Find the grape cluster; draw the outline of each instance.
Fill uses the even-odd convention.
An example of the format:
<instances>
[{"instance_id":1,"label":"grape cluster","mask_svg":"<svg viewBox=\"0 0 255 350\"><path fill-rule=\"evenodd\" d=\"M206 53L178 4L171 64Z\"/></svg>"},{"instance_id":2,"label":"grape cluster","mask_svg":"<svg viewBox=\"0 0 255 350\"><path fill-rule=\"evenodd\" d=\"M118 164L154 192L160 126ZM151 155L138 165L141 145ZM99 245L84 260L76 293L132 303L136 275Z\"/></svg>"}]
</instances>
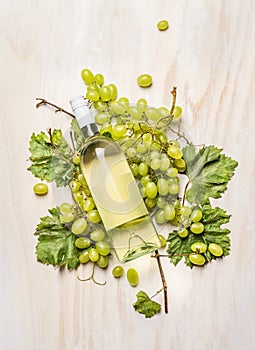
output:
<instances>
[{"instance_id":1,"label":"grape cluster","mask_svg":"<svg viewBox=\"0 0 255 350\"><path fill-rule=\"evenodd\" d=\"M93 212L94 208L87 213L87 217L84 217L84 214L76 204L72 205L68 203L63 203L59 206L60 214L60 218L61 222L69 226L72 233L78 237L75 240L75 246L81 251L79 257L79 261L84 264L90 261L96 263L99 267L104 268L108 267L110 252L110 244L106 235L105 231L100 227L94 224L96 224L98 220L93 217L95 216L89 217L89 213Z\"/></svg>"}]
</instances>

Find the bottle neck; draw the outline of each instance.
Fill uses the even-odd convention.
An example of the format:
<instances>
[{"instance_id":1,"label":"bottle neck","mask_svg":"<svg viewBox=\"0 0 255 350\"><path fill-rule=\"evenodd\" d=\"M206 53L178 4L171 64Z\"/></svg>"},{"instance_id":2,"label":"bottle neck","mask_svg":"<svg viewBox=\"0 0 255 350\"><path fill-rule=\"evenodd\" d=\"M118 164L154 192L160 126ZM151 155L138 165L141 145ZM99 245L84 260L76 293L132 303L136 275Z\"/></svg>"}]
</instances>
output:
<instances>
[{"instance_id":1,"label":"bottle neck","mask_svg":"<svg viewBox=\"0 0 255 350\"><path fill-rule=\"evenodd\" d=\"M95 123L91 123L91 124L86 125L82 127L81 128L82 133L85 139L86 139L93 136L94 135L99 134L99 131L96 124Z\"/></svg>"}]
</instances>

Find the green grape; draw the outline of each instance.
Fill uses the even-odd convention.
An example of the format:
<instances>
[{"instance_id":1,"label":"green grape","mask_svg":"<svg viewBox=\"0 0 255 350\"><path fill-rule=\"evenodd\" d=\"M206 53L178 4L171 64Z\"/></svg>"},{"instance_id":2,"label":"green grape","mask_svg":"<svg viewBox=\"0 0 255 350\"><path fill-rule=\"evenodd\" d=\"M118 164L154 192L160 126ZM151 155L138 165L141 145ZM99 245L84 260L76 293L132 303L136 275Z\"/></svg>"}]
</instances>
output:
<instances>
[{"instance_id":1,"label":"green grape","mask_svg":"<svg viewBox=\"0 0 255 350\"><path fill-rule=\"evenodd\" d=\"M146 198L145 201L145 205L146 203L147 208L151 208L155 207L155 206L157 202L157 198L152 198L154 199L150 198Z\"/></svg>"},{"instance_id":2,"label":"green grape","mask_svg":"<svg viewBox=\"0 0 255 350\"><path fill-rule=\"evenodd\" d=\"M193 232L195 234L201 234L204 230L204 225L200 222L196 222L192 224L191 224L190 228L191 232Z\"/></svg>"},{"instance_id":3,"label":"green grape","mask_svg":"<svg viewBox=\"0 0 255 350\"><path fill-rule=\"evenodd\" d=\"M79 256L79 259L80 263L84 264L88 262L90 260L89 257L89 252L88 250L84 250L84 252L83 250Z\"/></svg>"},{"instance_id":4,"label":"green grape","mask_svg":"<svg viewBox=\"0 0 255 350\"><path fill-rule=\"evenodd\" d=\"M115 139L119 139L125 135L127 131L126 127L125 125L121 125L118 124L114 125L114 126L112 130L112 137Z\"/></svg>"},{"instance_id":5,"label":"green grape","mask_svg":"<svg viewBox=\"0 0 255 350\"><path fill-rule=\"evenodd\" d=\"M89 251L89 257L90 261L95 262L99 259L99 254L95 248L91 248Z\"/></svg>"},{"instance_id":6,"label":"green grape","mask_svg":"<svg viewBox=\"0 0 255 350\"><path fill-rule=\"evenodd\" d=\"M174 219L175 217L175 209L173 205L168 204L168 206L167 204L164 208L164 215L166 220L170 221Z\"/></svg>"},{"instance_id":7,"label":"green grape","mask_svg":"<svg viewBox=\"0 0 255 350\"><path fill-rule=\"evenodd\" d=\"M163 209L159 209L155 215L155 219L158 224L162 224L166 222L166 220L165 216L164 211Z\"/></svg>"},{"instance_id":8,"label":"green grape","mask_svg":"<svg viewBox=\"0 0 255 350\"><path fill-rule=\"evenodd\" d=\"M85 83L85 84L89 85L87 84L92 84L94 80L94 76L92 72L88 69L83 69L81 73L82 78Z\"/></svg>"},{"instance_id":9,"label":"green grape","mask_svg":"<svg viewBox=\"0 0 255 350\"><path fill-rule=\"evenodd\" d=\"M73 156L72 158L73 162L75 165L79 165L80 163L80 157L79 153L76 152Z\"/></svg>"},{"instance_id":10,"label":"green grape","mask_svg":"<svg viewBox=\"0 0 255 350\"><path fill-rule=\"evenodd\" d=\"M110 114L107 112L100 112L95 115L95 120L97 124L102 125L109 122L110 120Z\"/></svg>"},{"instance_id":11,"label":"green grape","mask_svg":"<svg viewBox=\"0 0 255 350\"><path fill-rule=\"evenodd\" d=\"M33 186L33 190L36 195L44 195L48 193L48 185L44 183L38 183Z\"/></svg>"},{"instance_id":12,"label":"green grape","mask_svg":"<svg viewBox=\"0 0 255 350\"><path fill-rule=\"evenodd\" d=\"M62 223L70 223L74 220L75 216L76 215L72 212L68 212L64 213L60 215L60 219Z\"/></svg>"},{"instance_id":13,"label":"green grape","mask_svg":"<svg viewBox=\"0 0 255 350\"><path fill-rule=\"evenodd\" d=\"M104 237L105 239L105 234L103 230L102 229L98 229L93 231L90 233L90 238L94 241L96 242L103 241Z\"/></svg>"},{"instance_id":14,"label":"green grape","mask_svg":"<svg viewBox=\"0 0 255 350\"><path fill-rule=\"evenodd\" d=\"M176 119L180 117L182 113L182 108L179 106L175 106L173 113L174 116L173 119Z\"/></svg>"},{"instance_id":15,"label":"green grape","mask_svg":"<svg viewBox=\"0 0 255 350\"><path fill-rule=\"evenodd\" d=\"M170 115L170 111L165 107L159 107L158 110L160 113L161 117L171 116Z\"/></svg>"},{"instance_id":16,"label":"green grape","mask_svg":"<svg viewBox=\"0 0 255 350\"><path fill-rule=\"evenodd\" d=\"M146 142L151 143L152 141L152 135L149 133L145 133L142 138L143 138L143 141Z\"/></svg>"},{"instance_id":17,"label":"green grape","mask_svg":"<svg viewBox=\"0 0 255 350\"><path fill-rule=\"evenodd\" d=\"M94 209L90 211L89 211L87 215L87 217L89 221L89 222L96 223L100 222L101 220L101 218L99 214L98 210Z\"/></svg>"},{"instance_id":18,"label":"green grape","mask_svg":"<svg viewBox=\"0 0 255 350\"><path fill-rule=\"evenodd\" d=\"M166 202L165 198L163 198L159 196L157 200L157 206L162 209L165 207L166 203Z\"/></svg>"},{"instance_id":19,"label":"green grape","mask_svg":"<svg viewBox=\"0 0 255 350\"><path fill-rule=\"evenodd\" d=\"M64 214L64 213L68 213L73 210L73 206L70 204L65 202L61 204L60 204L59 208L61 213Z\"/></svg>"},{"instance_id":20,"label":"green grape","mask_svg":"<svg viewBox=\"0 0 255 350\"><path fill-rule=\"evenodd\" d=\"M138 75L137 81L138 85L143 88L148 87L152 85L152 79L151 75L147 74L143 74L139 76Z\"/></svg>"},{"instance_id":21,"label":"green grape","mask_svg":"<svg viewBox=\"0 0 255 350\"><path fill-rule=\"evenodd\" d=\"M202 218L203 215L201 210L197 209L199 210L193 210L190 216L190 217L193 222L199 222Z\"/></svg>"},{"instance_id":22,"label":"green grape","mask_svg":"<svg viewBox=\"0 0 255 350\"><path fill-rule=\"evenodd\" d=\"M132 120L141 120L142 118L142 116L141 111L137 108L139 107L133 106L131 106L128 108L128 112Z\"/></svg>"},{"instance_id":23,"label":"green grape","mask_svg":"<svg viewBox=\"0 0 255 350\"><path fill-rule=\"evenodd\" d=\"M168 158L164 157L162 158L161 156L160 170L163 171L167 171L169 168L170 164L170 160Z\"/></svg>"},{"instance_id":24,"label":"green grape","mask_svg":"<svg viewBox=\"0 0 255 350\"><path fill-rule=\"evenodd\" d=\"M174 146L178 148L180 148L180 144L178 140L171 140L170 142L169 140L169 145Z\"/></svg>"},{"instance_id":25,"label":"green grape","mask_svg":"<svg viewBox=\"0 0 255 350\"><path fill-rule=\"evenodd\" d=\"M82 209L87 212L89 212L95 208L95 203L92 197L87 197L85 201L83 203Z\"/></svg>"},{"instance_id":26,"label":"green grape","mask_svg":"<svg viewBox=\"0 0 255 350\"><path fill-rule=\"evenodd\" d=\"M149 107L145 112L146 117L151 120L156 121L158 121L161 117L160 113L157 108L151 107Z\"/></svg>"},{"instance_id":27,"label":"green grape","mask_svg":"<svg viewBox=\"0 0 255 350\"><path fill-rule=\"evenodd\" d=\"M192 209L190 207L186 206L182 206L180 209L180 214L184 217L186 218L189 217L192 211Z\"/></svg>"},{"instance_id":28,"label":"green grape","mask_svg":"<svg viewBox=\"0 0 255 350\"><path fill-rule=\"evenodd\" d=\"M194 264L195 265L201 266L205 264L205 257L203 255L199 254L191 253L189 256L189 258L190 262Z\"/></svg>"},{"instance_id":29,"label":"green grape","mask_svg":"<svg viewBox=\"0 0 255 350\"><path fill-rule=\"evenodd\" d=\"M213 243L210 243L208 248L211 254L212 254L217 257L219 257L223 255L223 251L222 247L217 244Z\"/></svg>"},{"instance_id":30,"label":"green grape","mask_svg":"<svg viewBox=\"0 0 255 350\"><path fill-rule=\"evenodd\" d=\"M74 198L76 202L80 204L84 201L84 197L83 192L79 191L78 192L74 192L73 195Z\"/></svg>"},{"instance_id":31,"label":"green grape","mask_svg":"<svg viewBox=\"0 0 255 350\"><path fill-rule=\"evenodd\" d=\"M118 101L114 101L110 103L110 107L113 113L118 114L116 115L120 114L120 115L125 113L125 107Z\"/></svg>"},{"instance_id":32,"label":"green grape","mask_svg":"<svg viewBox=\"0 0 255 350\"><path fill-rule=\"evenodd\" d=\"M182 153L181 149L176 147L177 146L171 146L171 144L168 148L167 152L170 157L174 159L181 159L183 154Z\"/></svg>"},{"instance_id":33,"label":"green grape","mask_svg":"<svg viewBox=\"0 0 255 350\"><path fill-rule=\"evenodd\" d=\"M111 100L115 100L117 97L117 87L113 84L109 84L108 87L110 89L111 93Z\"/></svg>"},{"instance_id":34,"label":"green grape","mask_svg":"<svg viewBox=\"0 0 255 350\"><path fill-rule=\"evenodd\" d=\"M143 112L147 109L148 105L147 101L144 99L142 98L138 100L136 105L137 105L138 110L142 112Z\"/></svg>"},{"instance_id":35,"label":"green grape","mask_svg":"<svg viewBox=\"0 0 255 350\"><path fill-rule=\"evenodd\" d=\"M96 263L97 263L97 265L101 268L106 268L109 264L109 258L108 256L104 256L100 255L99 258Z\"/></svg>"},{"instance_id":36,"label":"green grape","mask_svg":"<svg viewBox=\"0 0 255 350\"><path fill-rule=\"evenodd\" d=\"M151 181L150 175L148 174L146 175L141 177L140 181L142 185L142 186L146 186L147 183Z\"/></svg>"},{"instance_id":37,"label":"green grape","mask_svg":"<svg viewBox=\"0 0 255 350\"><path fill-rule=\"evenodd\" d=\"M91 101L95 102L99 100L99 93L96 91L88 91L86 94L86 98Z\"/></svg>"},{"instance_id":38,"label":"green grape","mask_svg":"<svg viewBox=\"0 0 255 350\"><path fill-rule=\"evenodd\" d=\"M136 287L138 285L139 279L138 272L133 268L129 268L127 272L127 279L130 285L134 287Z\"/></svg>"},{"instance_id":39,"label":"green grape","mask_svg":"<svg viewBox=\"0 0 255 350\"><path fill-rule=\"evenodd\" d=\"M108 244L104 241L100 241L96 242L96 243L95 247L98 253L103 256L107 256L110 252L110 248Z\"/></svg>"},{"instance_id":40,"label":"green grape","mask_svg":"<svg viewBox=\"0 0 255 350\"><path fill-rule=\"evenodd\" d=\"M86 180L85 179L83 175L84 174L79 173L81 174L78 174L77 179L79 183L83 186L87 186Z\"/></svg>"},{"instance_id":41,"label":"green grape","mask_svg":"<svg viewBox=\"0 0 255 350\"><path fill-rule=\"evenodd\" d=\"M151 159L158 158L159 158L160 154L158 151L155 150L150 153L150 157Z\"/></svg>"},{"instance_id":42,"label":"green grape","mask_svg":"<svg viewBox=\"0 0 255 350\"><path fill-rule=\"evenodd\" d=\"M192 220L188 217L187 218L183 217L182 216L180 221L182 225L183 226L187 228L192 224Z\"/></svg>"},{"instance_id":43,"label":"green grape","mask_svg":"<svg viewBox=\"0 0 255 350\"><path fill-rule=\"evenodd\" d=\"M161 150L161 145L157 142L153 142L151 146L151 151Z\"/></svg>"},{"instance_id":44,"label":"green grape","mask_svg":"<svg viewBox=\"0 0 255 350\"><path fill-rule=\"evenodd\" d=\"M91 243L89 238L85 237L80 237L76 239L75 242L75 246L80 249L84 249L89 247Z\"/></svg>"},{"instance_id":45,"label":"green grape","mask_svg":"<svg viewBox=\"0 0 255 350\"><path fill-rule=\"evenodd\" d=\"M70 187L72 192L78 192L81 186L81 185L78 181L74 180L71 180L69 184Z\"/></svg>"},{"instance_id":46,"label":"green grape","mask_svg":"<svg viewBox=\"0 0 255 350\"><path fill-rule=\"evenodd\" d=\"M106 111L108 107L106 106L108 105L101 100L97 100L99 101L95 101L93 104L94 108L98 111L101 112Z\"/></svg>"},{"instance_id":47,"label":"green grape","mask_svg":"<svg viewBox=\"0 0 255 350\"><path fill-rule=\"evenodd\" d=\"M103 86L99 91L99 95L102 101L107 102L111 100L112 93L111 92L111 88L110 90L107 86Z\"/></svg>"},{"instance_id":48,"label":"green grape","mask_svg":"<svg viewBox=\"0 0 255 350\"><path fill-rule=\"evenodd\" d=\"M94 91L99 92L99 89L97 85L93 83L93 84L88 85L87 88L87 92L89 92Z\"/></svg>"},{"instance_id":49,"label":"green grape","mask_svg":"<svg viewBox=\"0 0 255 350\"><path fill-rule=\"evenodd\" d=\"M160 240L161 245L161 249L162 248L166 246L166 238L162 235L160 234L158 235Z\"/></svg>"},{"instance_id":50,"label":"green grape","mask_svg":"<svg viewBox=\"0 0 255 350\"><path fill-rule=\"evenodd\" d=\"M104 76L102 74L98 73L97 73L94 78L95 82L100 86L102 86L104 82Z\"/></svg>"},{"instance_id":51,"label":"green grape","mask_svg":"<svg viewBox=\"0 0 255 350\"><path fill-rule=\"evenodd\" d=\"M141 187L140 189L140 193L142 197L142 198L146 198L147 196L146 192L146 188L145 187Z\"/></svg>"},{"instance_id":52,"label":"green grape","mask_svg":"<svg viewBox=\"0 0 255 350\"><path fill-rule=\"evenodd\" d=\"M124 97L120 97L118 102L123 106L125 113L129 108L129 102L128 98Z\"/></svg>"},{"instance_id":53,"label":"green grape","mask_svg":"<svg viewBox=\"0 0 255 350\"><path fill-rule=\"evenodd\" d=\"M161 160L158 158L153 158L151 161L150 166L153 170L157 170L160 169L161 164Z\"/></svg>"},{"instance_id":54,"label":"green grape","mask_svg":"<svg viewBox=\"0 0 255 350\"><path fill-rule=\"evenodd\" d=\"M196 253L205 253L207 249L206 243L205 245L203 242L195 242L197 243L193 243L191 246L191 250Z\"/></svg>"},{"instance_id":55,"label":"green grape","mask_svg":"<svg viewBox=\"0 0 255 350\"><path fill-rule=\"evenodd\" d=\"M163 31L167 29L169 25L168 21L166 20L160 20L157 24L157 28L161 31Z\"/></svg>"},{"instance_id":56,"label":"green grape","mask_svg":"<svg viewBox=\"0 0 255 350\"><path fill-rule=\"evenodd\" d=\"M173 184L177 184L178 186L179 182L179 178L177 177L173 177L171 178L166 179L168 180L168 182L169 186Z\"/></svg>"},{"instance_id":57,"label":"green grape","mask_svg":"<svg viewBox=\"0 0 255 350\"><path fill-rule=\"evenodd\" d=\"M134 176L137 176L139 173L139 168L137 164L133 163L131 165L130 163L130 168Z\"/></svg>"},{"instance_id":58,"label":"green grape","mask_svg":"<svg viewBox=\"0 0 255 350\"><path fill-rule=\"evenodd\" d=\"M185 171L186 167L186 163L185 163L184 159L175 159L174 162L175 167L179 170L178 171L182 172Z\"/></svg>"},{"instance_id":59,"label":"green grape","mask_svg":"<svg viewBox=\"0 0 255 350\"><path fill-rule=\"evenodd\" d=\"M183 238L187 237L189 232L188 231L186 228L183 228L178 230L178 235L182 238Z\"/></svg>"},{"instance_id":60,"label":"green grape","mask_svg":"<svg viewBox=\"0 0 255 350\"><path fill-rule=\"evenodd\" d=\"M139 164L138 169L139 173L141 176L145 176L148 172L148 168L147 164L142 162L142 163Z\"/></svg>"},{"instance_id":61,"label":"green grape","mask_svg":"<svg viewBox=\"0 0 255 350\"><path fill-rule=\"evenodd\" d=\"M145 187L147 196L149 198L155 198L157 195L157 187L155 183L154 182L151 182L147 183Z\"/></svg>"},{"instance_id":62,"label":"green grape","mask_svg":"<svg viewBox=\"0 0 255 350\"><path fill-rule=\"evenodd\" d=\"M103 125L102 126L100 130L100 134L109 133L111 134L112 130L112 125L108 123L107 123Z\"/></svg>"},{"instance_id":63,"label":"green grape","mask_svg":"<svg viewBox=\"0 0 255 350\"><path fill-rule=\"evenodd\" d=\"M76 220L72 225L71 231L76 235L80 235L81 234L86 230L87 226L87 220L86 222L85 218L80 218Z\"/></svg>"},{"instance_id":64,"label":"green grape","mask_svg":"<svg viewBox=\"0 0 255 350\"><path fill-rule=\"evenodd\" d=\"M131 147L129 148L128 148L126 152L128 157L130 158L134 158L136 156L136 152L135 148Z\"/></svg>"},{"instance_id":65,"label":"green grape","mask_svg":"<svg viewBox=\"0 0 255 350\"><path fill-rule=\"evenodd\" d=\"M122 275L123 277L124 271L123 267L118 265L119 266L115 266L112 270L112 275L116 278L120 278Z\"/></svg>"},{"instance_id":66,"label":"green grape","mask_svg":"<svg viewBox=\"0 0 255 350\"><path fill-rule=\"evenodd\" d=\"M168 184L167 180L163 179L165 178L160 178L158 181L157 185L158 191L159 194L163 196L165 196L168 192Z\"/></svg>"},{"instance_id":67,"label":"green grape","mask_svg":"<svg viewBox=\"0 0 255 350\"><path fill-rule=\"evenodd\" d=\"M142 154L146 153L147 149L147 146L145 142L143 141L139 141L141 142L138 142L136 146L137 148L137 153L141 153Z\"/></svg>"},{"instance_id":68,"label":"green grape","mask_svg":"<svg viewBox=\"0 0 255 350\"><path fill-rule=\"evenodd\" d=\"M173 183L169 185L168 189L169 193L174 195L178 194L180 190L180 186L177 184Z\"/></svg>"}]
</instances>

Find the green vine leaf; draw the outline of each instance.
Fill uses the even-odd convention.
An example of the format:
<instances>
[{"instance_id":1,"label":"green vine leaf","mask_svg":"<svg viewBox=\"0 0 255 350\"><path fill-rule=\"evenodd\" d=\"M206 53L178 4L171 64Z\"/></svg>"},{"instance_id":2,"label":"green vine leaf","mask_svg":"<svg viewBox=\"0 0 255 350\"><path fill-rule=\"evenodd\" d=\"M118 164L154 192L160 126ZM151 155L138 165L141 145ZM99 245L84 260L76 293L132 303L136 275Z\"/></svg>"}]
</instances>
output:
<instances>
[{"instance_id":1,"label":"green vine leaf","mask_svg":"<svg viewBox=\"0 0 255 350\"><path fill-rule=\"evenodd\" d=\"M73 119L71 123L71 130L73 131L75 142L76 140L76 150L79 151L82 147L84 144L84 137L76 119Z\"/></svg>"},{"instance_id":2,"label":"green vine leaf","mask_svg":"<svg viewBox=\"0 0 255 350\"><path fill-rule=\"evenodd\" d=\"M61 267L66 265L68 269L76 269L80 263L78 259L80 252L75 246L74 242L77 237L63 224L61 223L59 215L59 208L54 208L48 211L52 215L50 216L41 217L40 222L37 226L35 233L38 237L38 243L36 247L36 253L38 261L44 264L50 264L54 266Z\"/></svg>"},{"instance_id":3,"label":"green vine leaf","mask_svg":"<svg viewBox=\"0 0 255 350\"><path fill-rule=\"evenodd\" d=\"M194 234L189 229L189 235L185 238L181 238L178 234L177 229L170 233L167 240L168 244L168 251L170 262L176 266L184 257L186 265L192 268L194 265L190 261L188 255L192 253L191 246L193 243L200 242L205 243L208 247L210 243L215 243L221 246L223 250L223 256L229 255L230 251L230 239L229 237L230 229L220 227L224 224L229 222L230 216L222 209L218 207L212 208L210 204L204 204L201 209L203 214L203 216L201 221L204 226L204 230L202 234ZM206 261L208 262L217 258L207 250L205 254Z\"/></svg>"},{"instance_id":4,"label":"green vine leaf","mask_svg":"<svg viewBox=\"0 0 255 350\"><path fill-rule=\"evenodd\" d=\"M183 157L187 165L186 173L189 179L191 186L186 193L186 199L191 203L203 204L208 201L209 198L220 198L222 193L227 189L227 185L230 179L231 179L238 164L235 160L222 154L222 149L219 149L213 146L202 147L197 153L194 144L188 144L183 150Z\"/></svg>"},{"instance_id":5,"label":"green vine leaf","mask_svg":"<svg viewBox=\"0 0 255 350\"><path fill-rule=\"evenodd\" d=\"M133 304L134 309L145 316L145 318L150 318L161 311L161 305L158 303L150 299L148 295L143 291L139 291L136 296L137 297L137 301Z\"/></svg>"},{"instance_id":6,"label":"green vine leaf","mask_svg":"<svg viewBox=\"0 0 255 350\"><path fill-rule=\"evenodd\" d=\"M28 170L32 172L34 176L42 180L51 181L55 181L58 187L62 186L66 186L72 178L75 170L75 166L72 162L72 151L70 147L64 138L62 134L61 130L54 130L52 134L52 140L43 132L39 133L38 135L32 134L30 141L30 147L29 149L31 154L29 159L32 161L32 165L28 167Z\"/></svg>"}]
</instances>

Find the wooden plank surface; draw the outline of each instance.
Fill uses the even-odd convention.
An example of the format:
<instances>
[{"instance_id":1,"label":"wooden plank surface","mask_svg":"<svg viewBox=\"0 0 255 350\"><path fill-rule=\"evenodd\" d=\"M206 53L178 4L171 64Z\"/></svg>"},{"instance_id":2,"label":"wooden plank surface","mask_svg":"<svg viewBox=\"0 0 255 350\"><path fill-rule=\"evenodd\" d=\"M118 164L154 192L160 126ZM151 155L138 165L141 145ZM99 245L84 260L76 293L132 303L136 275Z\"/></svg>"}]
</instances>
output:
<instances>
[{"instance_id":1,"label":"wooden plank surface","mask_svg":"<svg viewBox=\"0 0 255 350\"><path fill-rule=\"evenodd\" d=\"M1 53L0 58L1 81L0 124L1 187L0 256L1 272L0 295L0 337L1 349L9 350L82 350L113 350L118 349L163 350L215 350L251 350L255 348L255 335L253 321L255 312L254 263L254 185L255 167L254 152L255 108L255 2L251 0L177 0L140 1L108 0L61 0L49 1L16 0L0 2ZM88 276L87 268L81 268L76 272L61 272L37 263L34 254L36 242L33 232L38 220L57 199L53 187L45 198L36 198L31 188L37 180L27 171L28 143L31 133L44 130L48 127L60 127L65 131L70 123L67 116L54 114L49 108L35 109L35 97L45 97L70 110L69 99L85 92L79 71L86 67L104 74L109 83L113 82L119 87L120 95L129 97L132 102L143 96L154 106L170 105L169 89L176 84L178 88L178 102L183 108L183 124L195 144L214 144L239 161L238 170L220 204L231 213L232 247L231 255L204 268L190 270L182 264L175 268L164 259L163 263L169 287L169 315L162 313L149 321L133 311L132 304L139 289L130 288L125 279L118 282L111 277L111 271L97 273L97 278L102 281L108 279L105 287L79 282L75 276ZM155 260L148 256L132 263L140 272L140 287L151 295L160 288L161 283ZM136 77L142 72L150 72L154 78L153 86L144 92L135 84ZM170 26L166 32L160 32L155 28L157 21L164 18L169 20ZM157 301L163 302L161 294Z\"/></svg>"}]
</instances>

